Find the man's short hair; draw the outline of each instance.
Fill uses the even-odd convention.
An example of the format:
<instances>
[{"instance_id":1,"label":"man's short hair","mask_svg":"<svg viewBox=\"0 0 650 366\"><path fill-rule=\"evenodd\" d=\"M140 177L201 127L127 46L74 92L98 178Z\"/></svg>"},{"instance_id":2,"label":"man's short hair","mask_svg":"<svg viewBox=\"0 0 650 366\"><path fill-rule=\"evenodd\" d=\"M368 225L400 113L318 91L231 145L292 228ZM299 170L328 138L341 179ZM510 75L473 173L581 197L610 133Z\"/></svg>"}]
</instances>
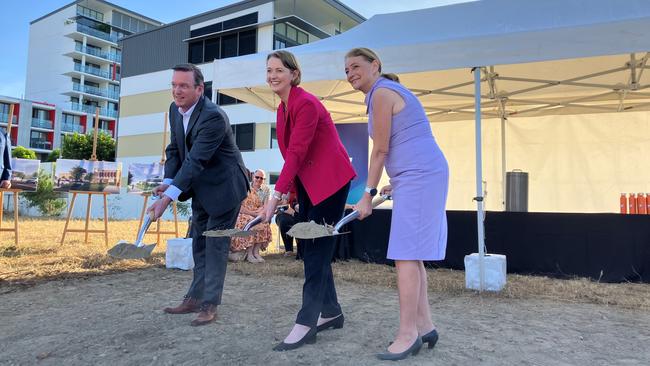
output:
<instances>
[{"instance_id":1,"label":"man's short hair","mask_svg":"<svg viewBox=\"0 0 650 366\"><path fill-rule=\"evenodd\" d=\"M177 71L188 72L193 72L195 86L203 85L204 83L204 77L200 69L196 65L189 63L185 63L183 64L179 64L173 67L172 70Z\"/></svg>"}]
</instances>

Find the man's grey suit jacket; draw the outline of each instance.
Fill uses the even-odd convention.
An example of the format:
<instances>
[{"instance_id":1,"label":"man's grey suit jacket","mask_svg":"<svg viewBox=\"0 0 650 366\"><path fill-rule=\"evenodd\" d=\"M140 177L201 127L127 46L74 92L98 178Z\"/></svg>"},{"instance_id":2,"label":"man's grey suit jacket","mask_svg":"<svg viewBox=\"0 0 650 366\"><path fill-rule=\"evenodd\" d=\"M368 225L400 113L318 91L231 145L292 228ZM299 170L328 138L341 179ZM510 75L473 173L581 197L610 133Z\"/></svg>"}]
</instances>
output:
<instances>
[{"instance_id":1,"label":"man's grey suit jacket","mask_svg":"<svg viewBox=\"0 0 650 366\"><path fill-rule=\"evenodd\" d=\"M249 187L247 173L240 151L236 145L230 124L224 111L202 95L190 117L187 134L184 130L182 117L175 103L171 103L169 112L170 120L171 141L166 150L165 177L173 179L172 184L182 191L179 200L184 201L192 197L193 204L200 203L201 207L211 216L218 216L238 206L247 195Z\"/></svg>"}]
</instances>

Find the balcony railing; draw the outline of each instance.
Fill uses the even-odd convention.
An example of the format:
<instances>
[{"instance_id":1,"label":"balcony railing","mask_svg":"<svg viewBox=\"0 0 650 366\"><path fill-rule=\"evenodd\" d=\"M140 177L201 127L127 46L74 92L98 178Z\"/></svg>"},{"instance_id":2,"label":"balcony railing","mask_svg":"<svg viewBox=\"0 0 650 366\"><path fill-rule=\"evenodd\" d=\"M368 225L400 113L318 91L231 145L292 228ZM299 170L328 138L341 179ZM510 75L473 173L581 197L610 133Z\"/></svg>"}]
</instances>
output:
<instances>
[{"instance_id":1,"label":"balcony railing","mask_svg":"<svg viewBox=\"0 0 650 366\"><path fill-rule=\"evenodd\" d=\"M85 66L84 66L79 63L75 63L74 66L74 70L77 71L93 75L107 79L111 79L112 74L107 71L103 71L100 69L95 67Z\"/></svg>"},{"instance_id":2,"label":"balcony railing","mask_svg":"<svg viewBox=\"0 0 650 366\"><path fill-rule=\"evenodd\" d=\"M114 137L113 133L114 132L109 129L100 127L98 130L98 132L102 132L107 134L111 136L112 137ZM94 128L90 127L92 128L88 128L88 133L90 134L94 133Z\"/></svg>"},{"instance_id":3,"label":"balcony railing","mask_svg":"<svg viewBox=\"0 0 650 366\"><path fill-rule=\"evenodd\" d=\"M115 43L117 43L118 38L117 35L104 32L94 28L92 28L86 25L77 23L77 31L102 39Z\"/></svg>"},{"instance_id":4,"label":"balcony railing","mask_svg":"<svg viewBox=\"0 0 650 366\"><path fill-rule=\"evenodd\" d=\"M31 126L34 127L46 129L52 129L53 127L53 122L49 120L47 120L36 118L32 118Z\"/></svg>"},{"instance_id":5,"label":"balcony railing","mask_svg":"<svg viewBox=\"0 0 650 366\"><path fill-rule=\"evenodd\" d=\"M84 126L78 124L64 123L61 126L61 131L66 132L74 132L78 133L83 134L85 129Z\"/></svg>"},{"instance_id":6,"label":"balcony railing","mask_svg":"<svg viewBox=\"0 0 650 366\"><path fill-rule=\"evenodd\" d=\"M84 46L77 43L76 42L75 47L75 51L81 52L101 58L119 63L121 63L121 55L116 53L107 52Z\"/></svg>"},{"instance_id":7,"label":"balcony railing","mask_svg":"<svg viewBox=\"0 0 650 366\"><path fill-rule=\"evenodd\" d=\"M71 103L71 109L77 111L85 112L86 113L92 114L94 115L96 111L96 107L91 105L82 105L78 103ZM116 118L118 117L118 112L114 110L105 108L100 108L100 110L99 114L105 116Z\"/></svg>"},{"instance_id":8,"label":"balcony railing","mask_svg":"<svg viewBox=\"0 0 650 366\"><path fill-rule=\"evenodd\" d=\"M39 149L50 150L52 149L52 143L49 141L41 139L31 139L30 142L30 147L33 148Z\"/></svg>"},{"instance_id":9,"label":"balcony railing","mask_svg":"<svg viewBox=\"0 0 650 366\"><path fill-rule=\"evenodd\" d=\"M94 86L82 85L78 83L73 83L73 90L86 93L104 97L116 100L119 100L119 93L108 89L99 88Z\"/></svg>"},{"instance_id":10,"label":"balcony railing","mask_svg":"<svg viewBox=\"0 0 650 366\"><path fill-rule=\"evenodd\" d=\"M8 113L0 113L0 123L8 123L9 119L9 117ZM17 123L16 122L16 116L13 116L12 123L13 124Z\"/></svg>"}]
</instances>

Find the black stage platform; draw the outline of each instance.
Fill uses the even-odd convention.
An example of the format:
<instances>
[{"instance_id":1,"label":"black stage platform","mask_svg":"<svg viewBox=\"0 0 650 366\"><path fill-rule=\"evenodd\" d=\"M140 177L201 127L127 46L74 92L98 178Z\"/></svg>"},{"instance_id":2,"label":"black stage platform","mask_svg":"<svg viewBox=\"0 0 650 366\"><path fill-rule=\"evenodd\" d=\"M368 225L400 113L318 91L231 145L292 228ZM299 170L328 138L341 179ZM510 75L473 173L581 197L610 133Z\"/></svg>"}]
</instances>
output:
<instances>
[{"instance_id":1,"label":"black stage platform","mask_svg":"<svg viewBox=\"0 0 650 366\"><path fill-rule=\"evenodd\" d=\"M486 248L489 253L507 255L507 273L533 274L564 278L579 276L607 282L622 282L626 281L650 283L650 215L554 213L487 212L485 223ZM385 258L389 237L391 209L377 209L367 219L350 223L344 230L352 233L340 236L336 256L340 259L355 258L368 262L393 264ZM464 255L477 252L476 211L447 211L449 233L446 260L427 263L432 266L464 270Z\"/></svg>"}]
</instances>

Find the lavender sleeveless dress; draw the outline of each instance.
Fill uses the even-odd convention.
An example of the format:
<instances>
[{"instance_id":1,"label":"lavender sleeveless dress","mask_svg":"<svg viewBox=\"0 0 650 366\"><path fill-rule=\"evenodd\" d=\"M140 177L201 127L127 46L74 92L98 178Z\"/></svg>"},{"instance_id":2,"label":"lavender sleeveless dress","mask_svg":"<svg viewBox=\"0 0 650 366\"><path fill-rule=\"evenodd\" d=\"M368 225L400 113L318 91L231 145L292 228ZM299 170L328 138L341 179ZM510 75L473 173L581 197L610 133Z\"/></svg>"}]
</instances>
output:
<instances>
[{"instance_id":1,"label":"lavender sleeveless dress","mask_svg":"<svg viewBox=\"0 0 650 366\"><path fill-rule=\"evenodd\" d=\"M394 260L441 260L445 257L447 238L447 222L445 208L447 198L449 173L446 159L435 141L427 118L420 102L408 89L396 82L380 77L366 96L366 104L368 108L368 133L372 136L373 125L372 118L372 95L377 88L387 88L399 94L405 102L405 107L392 117L389 151L385 163L385 168L393 188L392 197L394 201L387 258Z\"/></svg>"}]
</instances>

